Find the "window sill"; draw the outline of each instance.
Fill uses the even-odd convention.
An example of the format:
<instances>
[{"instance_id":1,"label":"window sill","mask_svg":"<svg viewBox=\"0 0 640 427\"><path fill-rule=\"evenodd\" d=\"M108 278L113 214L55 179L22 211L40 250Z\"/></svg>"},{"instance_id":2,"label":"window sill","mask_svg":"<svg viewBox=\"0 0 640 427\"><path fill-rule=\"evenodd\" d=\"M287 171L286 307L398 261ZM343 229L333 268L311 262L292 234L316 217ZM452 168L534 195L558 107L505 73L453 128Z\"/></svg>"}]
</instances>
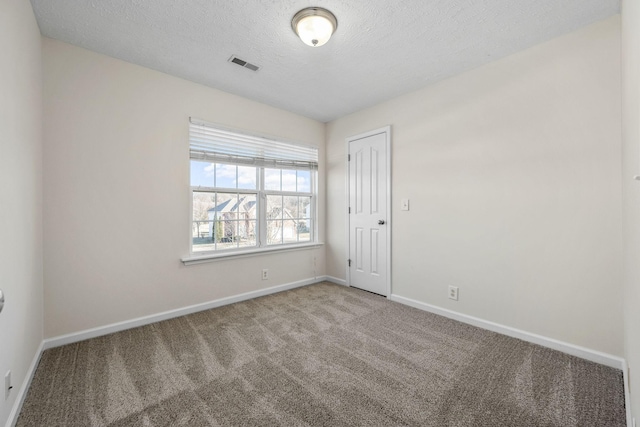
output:
<instances>
[{"instance_id":1,"label":"window sill","mask_svg":"<svg viewBox=\"0 0 640 427\"><path fill-rule=\"evenodd\" d=\"M273 247L218 253L211 253L200 255L192 255L181 258L182 263L187 266L197 264L215 261L225 259L249 257L277 252L284 252L317 248L323 246L323 242L314 242L312 243L296 244Z\"/></svg>"}]
</instances>

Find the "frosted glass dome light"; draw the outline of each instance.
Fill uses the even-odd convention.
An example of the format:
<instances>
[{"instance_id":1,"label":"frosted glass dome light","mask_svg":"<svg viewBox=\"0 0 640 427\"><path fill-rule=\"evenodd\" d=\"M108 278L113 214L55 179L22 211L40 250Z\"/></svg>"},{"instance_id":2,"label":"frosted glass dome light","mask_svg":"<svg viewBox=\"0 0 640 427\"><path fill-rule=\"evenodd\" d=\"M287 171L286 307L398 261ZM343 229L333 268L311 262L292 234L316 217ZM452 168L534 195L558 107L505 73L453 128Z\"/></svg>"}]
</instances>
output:
<instances>
[{"instance_id":1,"label":"frosted glass dome light","mask_svg":"<svg viewBox=\"0 0 640 427\"><path fill-rule=\"evenodd\" d=\"M299 11L292 19L292 27L295 32L305 44L314 47L318 47L324 45L330 38L337 28L337 19L331 12L325 9L317 7L310 7Z\"/></svg>"}]
</instances>

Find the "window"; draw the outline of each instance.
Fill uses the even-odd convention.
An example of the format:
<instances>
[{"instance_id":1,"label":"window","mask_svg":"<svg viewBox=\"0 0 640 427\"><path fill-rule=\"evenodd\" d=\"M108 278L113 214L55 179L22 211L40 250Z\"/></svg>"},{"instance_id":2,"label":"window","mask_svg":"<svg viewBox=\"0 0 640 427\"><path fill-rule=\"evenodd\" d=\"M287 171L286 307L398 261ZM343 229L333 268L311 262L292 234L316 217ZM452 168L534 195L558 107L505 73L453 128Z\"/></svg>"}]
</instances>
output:
<instances>
[{"instance_id":1,"label":"window","mask_svg":"<svg viewBox=\"0 0 640 427\"><path fill-rule=\"evenodd\" d=\"M317 148L283 142L223 129L191 118L189 135L190 144L192 211L191 251L196 254L266 248L315 242L316 214L316 180L318 157Z\"/></svg>"}]
</instances>

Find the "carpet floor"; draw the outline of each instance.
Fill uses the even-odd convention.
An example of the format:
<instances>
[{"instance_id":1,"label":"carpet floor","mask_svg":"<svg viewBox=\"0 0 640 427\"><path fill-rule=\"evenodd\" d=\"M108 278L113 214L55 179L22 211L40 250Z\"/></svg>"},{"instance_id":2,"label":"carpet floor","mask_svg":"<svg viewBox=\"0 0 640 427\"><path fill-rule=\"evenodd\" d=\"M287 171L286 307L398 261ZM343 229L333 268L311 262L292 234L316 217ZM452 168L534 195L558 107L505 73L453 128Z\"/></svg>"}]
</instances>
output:
<instances>
[{"instance_id":1,"label":"carpet floor","mask_svg":"<svg viewBox=\"0 0 640 427\"><path fill-rule=\"evenodd\" d=\"M291 426L501 426L624 427L625 417L622 372L614 369L398 304L367 292L327 283L320 283L44 351L19 418L17 426Z\"/></svg>"}]
</instances>

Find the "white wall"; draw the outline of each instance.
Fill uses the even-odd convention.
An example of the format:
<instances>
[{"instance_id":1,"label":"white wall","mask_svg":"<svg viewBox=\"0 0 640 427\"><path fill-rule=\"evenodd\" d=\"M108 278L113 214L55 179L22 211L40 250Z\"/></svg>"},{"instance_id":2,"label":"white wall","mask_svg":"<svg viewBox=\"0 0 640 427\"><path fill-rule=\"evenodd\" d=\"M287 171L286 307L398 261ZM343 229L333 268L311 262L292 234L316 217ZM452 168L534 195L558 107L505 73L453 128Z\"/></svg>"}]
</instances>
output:
<instances>
[{"instance_id":1,"label":"white wall","mask_svg":"<svg viewBox=\"0 0 640 427\"><path fill-rule=\"evenodd\" d=\"M29 2L22 0L2 0L0 4L0 254L0 287L6 294L6 303L0 317L0 425L5 425L25 377L42 339L42 135L41 131L42 111L42 95L41 40L39 31ZM14 388L8 400L4 399L4 374L11 369Z\"/></svg>"},{"instance_id":2,"label":"white wall","mask_svg":"<svg viewBox=\"0 0 640 427\"><path fill-rule=\"evenodd\" d=\"M213 262L185 267L179 259L189 253L190 207L188 144L188 120L190 116L236 128L319 146L321 165L324 159L324 124L307 118L49 39L43 39L44 85L44 205L45 337L52 337L269 287L314 277L313 257L317 258L316 275L324 275L324 248ZM270 280L261 281L262 268L270 269ZM319 200L324 205L324 182L320 182ZM320 212L321 241L324 228L324 214Z\"/></svg>"},{"instance_id":3,"label":"white wall","mask_svg":"<svg viewBox=\"0 0 640 427\"><path fill-rule=\"evenodd\" d=\"M556 339L619 356L623 354L621 263L622 256L620 171L620 17L615 17L434 85L329 123L327 127L328 212L327 217L327 275L345 278L345 138L389 124L392 128L392 287L395 294ZM460 287L460 301L447 300L447 285ZM399 211L402 197L411 199L411 211Z\"/></svg>"},{"instance_id":4,"label":"white wall","mask_svg":"<svg viewBox=\"0 0 640 427\"><path fill-rule=\"evenodd\" d=\"M624 280L625 288L624 300L625 326L625 354L630 370L630 383L632 399L632 411L637 420L640 421L640 253L640 182L632 179L634 175L640 175L640 3L636 0L623 0L622 5L623 123L622 133L623 139L623 152L622 179L625 250Z\"/></svg>"}]
</instances>

